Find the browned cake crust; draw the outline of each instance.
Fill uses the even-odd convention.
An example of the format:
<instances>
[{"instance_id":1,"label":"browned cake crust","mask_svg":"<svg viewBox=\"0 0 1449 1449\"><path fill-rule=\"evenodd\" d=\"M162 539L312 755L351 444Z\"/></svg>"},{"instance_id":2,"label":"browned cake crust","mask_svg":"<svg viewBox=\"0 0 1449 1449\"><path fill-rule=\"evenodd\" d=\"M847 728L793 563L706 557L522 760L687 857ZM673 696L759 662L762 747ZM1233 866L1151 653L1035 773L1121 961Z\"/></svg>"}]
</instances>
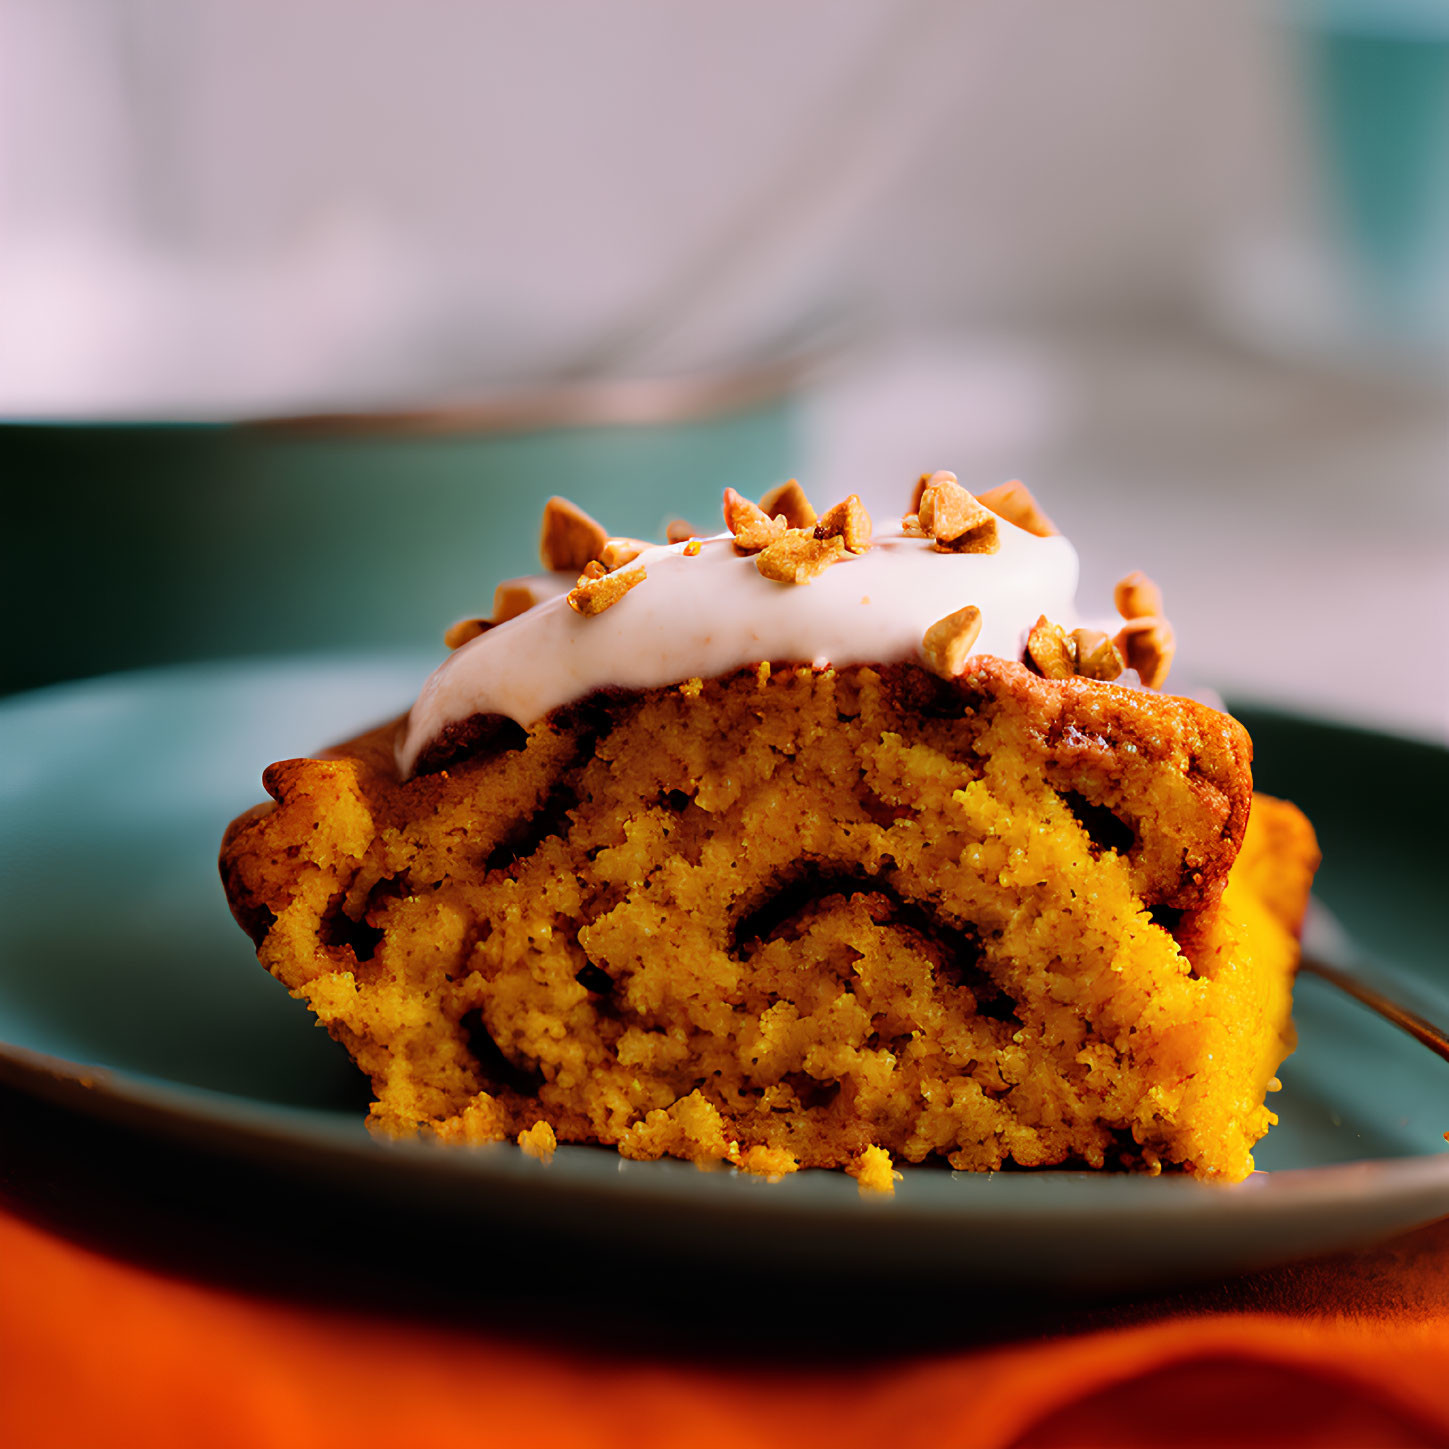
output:
<instances>
[{"instance_id":1,"label":"browned cake crust","mask_svg":"<svg viewBox=\"0 0 1449 1449\"><path fill-rule=\"evenodd\" d=\"M898 722L949 755L966 758L989 723L1007 719L1026 756L1071 804L1099 843L1124 847L1143 903L1189 912L1216 901L1242 843L1252 798L1251 741L1239 722L1198 702L1077 678L1047 680L1018 664L983 655L957 680L943 680L909 664L875 669ZM499 716L475 716L450 727L424 757L422 771L407 783L399 779L394 757L398 719L320 753L319 759L356 761L359 785L378 824L398 826L427 811L446 793L447 767L465 771L527 746L530 734ZM569 794L595 743L648 700L677 694L671 689L599 693L553 712L541 727L552 742L547 766L533 783L523 814L530 819L545 801ZM237 818L227 830L220 858L233 915L256 940L256 920L265 918L275 862L255 860L240 842L272 808L263 804ZM284 801L310 760L280 761L265 771L262 784L274 801ZM723 683L726 690L753 691L758 674L750 669ZM1172 781L1166 808L1153 804L1154 787Z\"/></svg>"},{"instance_id":2,"label":"browned cake crust","mask_svg":"<svg viewBox=\"0 0 1449 1449\"><path fill-rule=\"evenodd\" d=\"M1180 911L1198 910L1217 900L1244 838L1252 797L1252 744L1245 729L1230 716L1190 700L1139 691L1078 677L1048 681L1020 665L987 656L977 660L959 685L970 707L986 720L1009 719L1055 789L1082 798L1093 810L1109 812L1133 837L1127 850L1139 894L1147 905L1164 905ZM1159 793L1172 780L1168 798Z\"/></svg>"}]
</instances>

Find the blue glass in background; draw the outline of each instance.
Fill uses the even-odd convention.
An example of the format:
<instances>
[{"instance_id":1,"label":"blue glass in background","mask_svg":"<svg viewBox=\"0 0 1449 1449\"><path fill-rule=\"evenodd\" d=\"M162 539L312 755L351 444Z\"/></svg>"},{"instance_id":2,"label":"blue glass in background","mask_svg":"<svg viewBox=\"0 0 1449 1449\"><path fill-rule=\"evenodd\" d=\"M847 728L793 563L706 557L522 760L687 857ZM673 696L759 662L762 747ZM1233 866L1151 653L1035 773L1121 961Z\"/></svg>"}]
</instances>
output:
<instances>
[{"instance_id":1,"label":"blue glass in background","mask_svg":"<svg viewBox=\"0 0 1449 1449\"><path fill-rule=\"evenodd\" d=\"M1302 0L1291 12L1301 34L1304 63L1330 193L1360 295L1358 302L1375 330L1410 345L1449 352L1449 0Z\"/></svg>"},{"instance_id":2,"label":"blue glass in background","mask_svg":"<svg viewBox=\"0 0 1449 1449\"><path fill-rule=\"evenodd\" d=\"M0 477L7 521L0 529L0 616L31 622L10 632L0 658L0 693L88 675L168 662L343 648L419 647L443 653L442 633L453 620L490 611L496 582L536 571L542 502L553 493L572 498L618 535L661 539L666 520L682 516L706 533L721 528L720 498L727 484L755 495L799 470L794 402L784 397L747 411L659 423L561 428L517 433L306 434L280 426L0 424Z\"/></svg>"}]
</instances>

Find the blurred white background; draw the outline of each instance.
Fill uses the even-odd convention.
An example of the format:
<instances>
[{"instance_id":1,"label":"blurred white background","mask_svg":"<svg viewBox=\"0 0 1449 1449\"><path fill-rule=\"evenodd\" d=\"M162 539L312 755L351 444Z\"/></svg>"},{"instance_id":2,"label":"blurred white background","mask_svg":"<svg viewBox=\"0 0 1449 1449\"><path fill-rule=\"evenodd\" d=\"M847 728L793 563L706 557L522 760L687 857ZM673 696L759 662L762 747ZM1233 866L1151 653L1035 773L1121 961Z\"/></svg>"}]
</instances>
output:
<instances>
[{"instance_id":1,"label":"blurred white background","mask_svg":"<svg viewBox=\"0 0 1449 1449\"><path fill-rule=\"evenodd\" d=\"M1300 205L1309 185L1299 98L1284 80L1292 58L1258 6L1099 0L1089 6L1039 0L742 0L724 7L656 0L546 0L528 5L352 0L6 0L0 11L0 402L9 411L203 412L356 405L496 382L604 369L639 373L741 360L839 320L896 331L995 321L1182 317L1193 312L1226 247Z\"/></svg>"},{"instance_id":2,"label":"blurred white background","mask_svg":"<svg viewBox=\"0 0 1449 1449\"><path fill-rule=\"evenodd\" d=\"M25 417L229 417L438 402L531 383L731 370L826 345L845 353L804 393L807 483L823 497L853 490L889 509L919 469L952 466L969 485L1024 475L1083 553L1085 610L1132 566L1163 579L1190 673L1256 694L1443 738L1449 726L1449 396L1445 384L1449 149L1449 7L1405 0L1269 7L1240 0L738 0L724 7L665 0L542 0L526 5L320 0L0 0L0 414ZM1375 176L1378 154L1417 160L1371 213L1398 228L1378 250L1355 243L1353 175ZM1361 101L1363 76L1394 104Z\"/></svg>"}]
</instances>

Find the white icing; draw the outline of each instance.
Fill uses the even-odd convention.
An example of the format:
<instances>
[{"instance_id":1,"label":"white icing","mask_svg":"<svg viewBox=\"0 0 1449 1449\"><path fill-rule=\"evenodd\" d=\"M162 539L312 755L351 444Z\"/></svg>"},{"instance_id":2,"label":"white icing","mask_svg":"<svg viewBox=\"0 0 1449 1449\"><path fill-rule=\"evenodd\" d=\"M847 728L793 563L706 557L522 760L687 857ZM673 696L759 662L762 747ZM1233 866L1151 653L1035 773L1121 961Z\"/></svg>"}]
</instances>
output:
<instances>
[{"instance_id":1,"label":"white icing","mask_svg":"<svg viewBox=\"0 0 1449 1449\"><path fill-rule=\"evenodd\" d=\"M726 674L761 661L840 666L919 661L923 633L935 621L971 603L981 609L982 628L972 652L1019 659L1026 634L1042 613L1069 629L1076 626L1077 553L1063 536L1040 538L1002 521L995 554L939 554L926 539L908 537L897 528L878 533L864 555L848 555L807 584L781 584L762 577L752 556L737 555L729 533L708 538L693 557L679 544L650 548L629 567L643 565L647 578L611 606L591 618L578 614L560 594L459 647L427 680L401 734L396 761L406 778L423 749L448 725L482 713L506 716L527 727L557 707L607 686L638 690Z\"/></svg>"}]
</instances>

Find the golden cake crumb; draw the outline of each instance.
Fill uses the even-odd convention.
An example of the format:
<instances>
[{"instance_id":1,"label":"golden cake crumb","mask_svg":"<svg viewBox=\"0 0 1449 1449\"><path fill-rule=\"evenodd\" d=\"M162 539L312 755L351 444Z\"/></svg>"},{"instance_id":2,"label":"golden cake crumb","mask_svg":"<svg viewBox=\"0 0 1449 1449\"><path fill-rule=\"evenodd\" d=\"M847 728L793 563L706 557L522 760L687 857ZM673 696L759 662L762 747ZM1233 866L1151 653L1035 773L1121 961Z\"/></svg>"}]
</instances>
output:
<instances>
[{"instance_id":1,"label":"golden cake crumb","mask_svg":"<svg viewBox=\"0 0 1449 1449\"><path fill-rule=\"evenodd\" d=\"M737 1165L744 1171L776 1180L799 1169L799 1161L785 1148L765 1146L753 1146L740 1153Z\"/></svg>"},{"instance_id":2,"label":"golden cake crumb","mask_svg":"<svg viewBox=\"0 0 1449 1449\"><path fill-rule=\"evenodd\" d=\"M516 1139L517 1144L527 1155L545 1163L550 1162L557 1148L557 1140L552 1126L545 1120L540 1120L530 1127L520 1132Z\"/></svg>"},{"instance_id":3,"label":"golden cake crumb","mask_svg":"<svg viewBox=\"0 0 1449 1449\"><path fill-rule=\"evenodd\" d=\"M433 1135L443 1143L478 1146L503 1140L507 1134L507 1115L500 1101L485 1092L479 1092L463 1104L456 1114L432 1124ZM408 1136L419 1130L415 1119L391 1109L374 1110L368 1125L386 1135Z\"/></svg>"},{"instance_id":4,"label":"golden cake crumb","mask_svg":"<svg viewBox=\"0 0 1449 1449\"><path fill-rule=\"evenodd\" d=\"M846 1170L857 1179L860 1194L894 1194L896 1182L902 1176L894 1171L890 1154L881 1147L869 1145Z\"/></svg>"}]
</instances>

